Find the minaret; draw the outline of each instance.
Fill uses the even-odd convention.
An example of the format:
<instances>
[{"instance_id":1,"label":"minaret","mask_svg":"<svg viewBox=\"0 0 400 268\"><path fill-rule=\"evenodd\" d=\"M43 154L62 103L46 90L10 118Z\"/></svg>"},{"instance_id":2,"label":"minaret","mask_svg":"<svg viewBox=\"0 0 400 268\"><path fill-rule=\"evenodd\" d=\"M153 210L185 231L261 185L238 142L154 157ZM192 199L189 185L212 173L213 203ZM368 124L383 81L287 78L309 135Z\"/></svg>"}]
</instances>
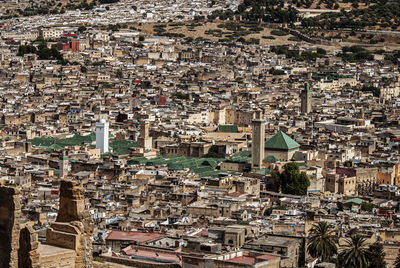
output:
<instances>
[{"instance_id":1,"label":"minaret","mask_svg":"<svg viewBox=\"0 0 400 268\"><path fill-rule=\"evenodd\" d=\"M59 177L62 178L67 177L68 175L68 158L64 150L60 155L59 164Z\"/></svg>"},{"instance_id":2,"label":"minaret","mask_svg":"<svg viewBox=\"0 0 400 268\"><path fill-rule=\"evenodd\" d=\"M261 111L256 111L256 116L255 118L252 122L252 170L258 170L262 168L262 162L264 158L264 154L265 148L264 150L265 136L265 123L266 122L261 119Z\"/></svg>"},{"instance_id":3,"label":"minaret","mask_svg":"<svg viewBox=\"0 0 400 268\"><path fill-rule=\"evenodd\" d=\"M96 123L96 148L99 148L101 154L107 153L109 150L109 123L104 119L100 119L100 121Z\"/></svg>"},{"instance_id":4,"label":"minaret","mask_svg":"<svg viewBox=\"0 0 400 268\"><path fill-rule=\"evenodd\" d=\"M312 92L310 89L310 85L307 83L306 82L304 89L305 90L302 90L300 94L301 102L301 113L306 114L310 113L312 110Z\"/></svg>"},{"instance_id":5,"label":"minaret","mask_svg":"<svg viewBox=\"0 0 400 268\"><path fill-rule=\"evenodd\" d=\"M152 148L152 139L153 138L149 137L149 123L146 121L142 122L141 121L140 132L140 136L138 140L139 146L140 148L144 148L144 150L151 150Z\"/></svg>"}]
</instances>

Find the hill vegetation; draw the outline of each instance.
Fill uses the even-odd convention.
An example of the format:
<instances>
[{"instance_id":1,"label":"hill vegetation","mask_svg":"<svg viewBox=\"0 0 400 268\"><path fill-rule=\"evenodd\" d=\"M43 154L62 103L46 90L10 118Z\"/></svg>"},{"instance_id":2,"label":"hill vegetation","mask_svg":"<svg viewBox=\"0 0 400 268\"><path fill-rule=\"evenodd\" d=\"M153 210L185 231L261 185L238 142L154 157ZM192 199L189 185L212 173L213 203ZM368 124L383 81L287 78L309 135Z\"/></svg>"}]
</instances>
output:
<instances>
[{"instance_id":1,"label":"hill vegetation","mask_svg":"<svg viewBox=\"0 0 400 268\"><path fill-rule=\"evenodd\" d=\"M381 1L377 1L366 8L360 9L354 8L349 11L342 10L338 13L326 13L313 18L306 18L302 20L302 25L305 27L310 27L333 30L334 29L349 28L360 29L369 28L373 29L377 28L384 29L398 29L400 26L400 0L391 1L383 0Z\"/></svg>"}]
</instances>

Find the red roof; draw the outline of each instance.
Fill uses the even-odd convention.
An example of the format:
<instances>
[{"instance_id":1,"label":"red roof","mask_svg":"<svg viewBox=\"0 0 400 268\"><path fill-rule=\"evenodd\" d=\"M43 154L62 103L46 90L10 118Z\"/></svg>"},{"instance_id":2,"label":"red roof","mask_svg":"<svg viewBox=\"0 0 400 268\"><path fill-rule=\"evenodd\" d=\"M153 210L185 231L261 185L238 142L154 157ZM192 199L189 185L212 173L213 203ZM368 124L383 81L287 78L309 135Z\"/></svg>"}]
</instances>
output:
<instances>
[{"instance_id":1,"label":"red roof","mask_svg":"<svg viewBox=\"0 0 400 268\"><path fill-rule=\"evenodd\" d=\"M194 235L194 236L199 237L207 237L208 235L208 230L203 230L201 231Z\"/></svg>"},{"instance_id":2,"label":"red roof","mask_svg":"<svg viewBox=\"0 0 400 268\"><path fill-rule=\"evenodd\" d=\"M167 253L148 250L138 249L136 252L136 249L130 249L126 251L126 253L127 255L143 257L152 258L159 260L166 260L170 261L179 262L180 261L179 257L175 254L169 254ZM158 256L156 254L157 252Z\"/></svg>"},{"instance_id":3,"label":"red roof","mask_svg":"<svg viewBox=\"0 0 400 268\"><path fill-rule=\"evenodd\" d=\"M255 258L253 257L243 256L239 256L241 257L237 257L227 260L229 262L238 263L247 264L251 264L251 265L255 264Z\"/></svg>"},{"instance_id":4,"label":"red roof","mask_svg":"<svg viewBox=\"0 0 400 268\"><path fill-rule=\"evenodd\" d=\"M278 256L266 254L262 255L256 257L259 259L270 260L277 258L278 258Z\"/></svg>"},{"instance_id":5,"label":"red roof","mask_svg":"<svg viewBox=\"0 0 400 268\"><path fill-rule=\"evenodd\" d=\"M135 231L111 231L109 235L107 236L106 240L117 240L130 241L145 242L153 240L162 237L166 236L161 234L155 233L151 233Z\"/></svg>"}]
</instances>

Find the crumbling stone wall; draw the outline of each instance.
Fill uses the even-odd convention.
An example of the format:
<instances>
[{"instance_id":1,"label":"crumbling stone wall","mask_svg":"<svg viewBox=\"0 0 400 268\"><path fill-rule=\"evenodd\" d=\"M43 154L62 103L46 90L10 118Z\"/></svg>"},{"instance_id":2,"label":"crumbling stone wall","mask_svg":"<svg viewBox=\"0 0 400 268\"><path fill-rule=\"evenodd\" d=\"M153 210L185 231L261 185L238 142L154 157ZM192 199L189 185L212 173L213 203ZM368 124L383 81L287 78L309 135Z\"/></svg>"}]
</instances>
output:
<instances>
[{"instance_id":1,"label":"crumbling stone wall","mask_svg":"<svg viewBox=\"0 0 400 268\"><path fill-rule=\"evenodd\" d=\"M40 258L39 247L40 245L38 240L38 236L31 226L28 225L21 229L20 234L19 243L20 245L18 253L18 268L40 268Z\"/></svg>"},{"instance_id":2,"label":"crumbling stone wall","mask_svg":"<svg viewBox=\"0 0 400 268\"><path fill-rule=\"evenodd\" d=\"M2 186L4 187L0 187L0 267L7 267L14 268L18 267L18 258L19 240L20 224L21 208L20 203L19 190L15 188Z\"/></svg>"},{"instance_id":3,"label":"crumbling stone wall","mask_svg":"<svg viewBox=\"0 0 400 268\"><path fill-rule=\"evenodd\" d=\"M47 231L46 237L46 241L48 244L73 249L76 251L75 268L91 267L93 266L92 259L92 243L91 236L93 232L93 222L88 211L85 210L84 199L84 190L81 184L68 180L62 180L60 187L60 201L58 215L55 223L53 223Z\"/></svg>"}]
</instances>

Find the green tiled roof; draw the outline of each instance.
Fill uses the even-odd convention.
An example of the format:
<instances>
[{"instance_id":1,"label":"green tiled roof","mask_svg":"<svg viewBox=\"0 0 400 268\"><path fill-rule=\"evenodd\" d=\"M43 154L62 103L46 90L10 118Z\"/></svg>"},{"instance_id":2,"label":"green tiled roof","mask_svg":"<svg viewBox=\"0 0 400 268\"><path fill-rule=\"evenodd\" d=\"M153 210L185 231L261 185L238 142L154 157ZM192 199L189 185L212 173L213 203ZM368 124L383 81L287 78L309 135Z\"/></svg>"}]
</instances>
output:
<instances>
[{"instance_id":1,"label":"green tiled roof","mask_svg":"<svg viewBox=\"0 0 400 268\"><path fill-rule=\"evenodd\" d=\"M271 173L269 169L265 168L261 168L261 169L256 171L256 174L267 175L269 175Z\"/></svg>"},{"instance_id":2,"label":"green tiled roof","mask_svg":"<svg viewBox=\"0 0 400 268\"><path fill-rule=\"evenodd\" d=\"M219 125L218 128L218 132L237 133L239 133L239 131L237 125Z\"/></svg>"},{"instance_id":3,"label":"green tiled roof","mask_svg":"<svg viewBox=\"0 0 400 268\"><path fill-rule=\"evenodd\" d=\"M128 155L129 153L129 148L138 146L138 143L133 141L127 140L115 140L110 142L109 147L113 149L113 155L119 156L120 155Z\"/></svg>"},{"instance_id":4,"label":"green tiled roof","mask_svg":"<svg viewBox=\"0 0 400 268\"><path fill-rule=\"evenodd\" d=\"M167 165L169 170L182 170L186 168L190 169L193 172L199 174L203 172L210 172L214 170L218 165L221 162L226 159L218 158L200 158L196 157L174 156L163 155L150 159L142 157L133 158L127 161L127 164L130 165L144 164L148 166Z\"/></svg>"},{"instance_id":5,"label":"green tiled roof","mask_svg":"<svg viewBox=\"0 0 400 268\"><path fill-rule=\"evenodd\" d=\"M236 157L251 157L251 151L249 150L245 150L237 152L233 155L234 159Z\"/></svg>"},{"instance_id":6,"label":"green tiled roof","mask_svg":"<svg viewBox=\"0 0 400 268\"><path fill-rule=\"evenodd\" d=\"M215 160L211 159L207 159L209 160L205 160L200 164L203 166L212 166L210 167L214 168L218 166L218 164Z\"/></svg>"},{"instance_id":7,"label":"green tiled roof","mask_svg":"<svg viewBox=\"0 0 400 268\"><path fill-rule=\"evenodd\" d=\"M263 161L266 162L272 163L279 162L279 159L274 156L268 156L264 158Z\"/></svg>"},{"instance_id":8,"label":"green tiled roof","mask_svg":"<svg viewBox=\"0 0 400 268\"><path fill-rule=\"evenodd\" d=\"M280 131L276 134L265 143L265 148L268 149L287 150L288 150L300 147L300 145L294 140L288 136L288 135L281 131Z\"/></svg>"},{"instance_id":9,"label":"green tiled roof","mask_svg":"<svg viewBox=\"0 0 400 268\"><path fill-rule=\"evenodd\" d=\"M133 158L127 161L128 166L129 165L133 165L144 164L148 161L147 158L143 157L135 157L137 158Z\"/></svg>"},{"instance_id":10,"label":"green tiled roof","mask_svg":"<svg viewBox=\"0 0 400 268\"><path fill-rule=\"evenodd\" d=\"M354 198L347 200L342 203L346 204L349 203L354 203L360 205L362 204L363 200L359 198Z\"/></svg>"},{"instance_id":11,"label":"green tiled roof","mask_svg":"<svg viewBox=\"0 0 400 268\"><path fill-rule=\"evenodd\" d=\"M36 138L28 140L27 141L32 143L33 146L40 147L48 147L54 144L56 144L62 147L89 144L95 141L96 137L95 133L91 133L90 135L82 136L76 133L73 137L69 138L62 139L46 138Z\"/></svg>"}]
</instances>

